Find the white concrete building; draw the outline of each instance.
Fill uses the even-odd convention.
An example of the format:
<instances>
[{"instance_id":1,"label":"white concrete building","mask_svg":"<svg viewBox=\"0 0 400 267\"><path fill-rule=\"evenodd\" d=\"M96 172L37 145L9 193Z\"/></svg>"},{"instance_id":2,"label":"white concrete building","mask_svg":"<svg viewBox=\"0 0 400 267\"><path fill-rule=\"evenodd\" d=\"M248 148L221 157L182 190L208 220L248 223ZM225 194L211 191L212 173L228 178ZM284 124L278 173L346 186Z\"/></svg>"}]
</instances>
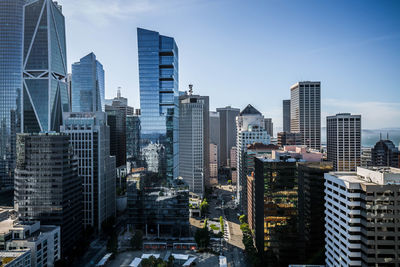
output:
<instances>
[{"instance_id":1,"label":"white concrete building","mask_svg":"<svg viewBox=\"0 0 400 267\"><path fill-rule=\"evenodd\" d=\"M0 262L2 267L30 267L34 265L31 265L30 251L28 250L24 250L20 251L0 251Z\"/></svg>"},{"instance_id":2,"label":"white concrete building","mask_svg":"<svg viewBox=\"0 0 400 267\"><path fill-rule=\"evenodd\" d=\"M270 136L264 128L264 117L259 111L249 104L245 109L240 112L239 116L236 117L237 141L237 202L241 204L241 207L244 212L247 213L247 175L246 164L247 162L244 157L247 149L247 145L257 143L270 144ZM234 179L232 176L232 183Z\"/></svg>"},{"instance_id":3,"label":"white concrete building","mask_svg":"<svg viewBox=\"0 0 400 267\"><path fill-rule=\"evenodd\" d=\"M52 267L57 260L61 258L61 249L60 244L61 238L59 226L54 226L40 225L40 222L19 222L14 218L10 217L1 221L0 222L0 246L3 251L14 252L29 250L30 258L30 263L32 267L41 266L45 266Z\"/></svg>"},{"instance_id":4,"label":"white concrete building","mask_svg":"<svg viewBox=\"0 0 400 267\"><path fill-rule=\"evenodd\" d=\"M217 144L211 143L210 144L210 156L209 160L210 164L209 166L210 176L210 182L209 180L210 185L217 184L218 182L218 148Z\"/></svg>"},{"instance_id":5,"label":"white concrete building","mask_svg":"<svg viewBox=\"0 0 400 267\"><path fill-rule=\"evenodd\" d=\"M400 169L384 167L367 169L358 167L356 172L333 172L325 174L325 219L326 263L327 267L356 266L399 266L400 262L399 255L400 251L398 235L400 231L398 224L400 217L399 211L400 207Z\"/></svg>"}]
</instances>

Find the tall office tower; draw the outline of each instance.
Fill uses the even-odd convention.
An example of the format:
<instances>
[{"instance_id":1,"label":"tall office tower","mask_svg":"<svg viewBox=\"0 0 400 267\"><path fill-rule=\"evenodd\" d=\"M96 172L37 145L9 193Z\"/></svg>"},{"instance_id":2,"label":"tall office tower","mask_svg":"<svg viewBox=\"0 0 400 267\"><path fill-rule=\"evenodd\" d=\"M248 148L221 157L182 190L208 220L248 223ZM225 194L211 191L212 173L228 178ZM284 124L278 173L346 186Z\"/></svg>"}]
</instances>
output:
<instances>
[{"instance_id":1,"label":"tall office tower","mask_svg":"<svg viewBox=\"0 0 400 267\"><path fill-rule=\"evenodd\" d=\"M96 58L95 53L91 53L80 59L80 61L72 64L72 104L72 112L91 112L104 111L105 101L105 78L103 66Z\"/></svg>"},{"instance_id":2,"label":"tall office tower","mask_svg":"<svg viewBox=\"0 0 400 267\"><path fill-rule=\"evenodd\" d=\"M253 205L252 218L248 218L254 222L254 229L255 243L258 251L264 255L265 266L287 266L291 263L298 262L299 251L298 240L298 231L297 227L298 215L297 207L298 199L296 168L296 160L292 158L281 160L274 160L263 157L255 158L254 186L252 191L254 195L249 199L253 200L252 207Z\"/></svg>"},{"instance_id":3,"label":"tall office tower","mask_svg":"<svg viewBox=\"0 0 400 267\"><path fill-rule=\"evenodd\" d=\"M64 125L61 128L61 132L68 134L75 156L78 160L78 174L82 180L83 204L83 225L86 229L89 225L96 231L101 231L102 223L116 214L116 198L115 191L116 175L115 156L110 156L109 131L106 120L108 116L103 112L90 113L88 112L80 113L65 113Z\"/></svg>"},{"instance_id":4,"label":"tall office tower","mask_svg":"<svg viewBox=\"0 0 400 267\"><path fill-rule=\"evenodd\" d=\"M126 118L126 149L127 161L136 166L133 167L138 167L138 166L140 159L140 117L137 115L128 115Z\"/></svg>"},{"instance_id":5,"label":"tall office tower","mask_svg":"<svg viewBox=\"0 0 400 267\"><path fill-rule=\"evenodd\" d=\"M72 74L70 73L68 73L66 79L68 95L69 103L69 109L71 112L72 108Z\"/></svg>"},{"instance_id":6,"label":"tall office tower","mask_svg":"<svg viewBox=\"0 0 400 267\"><path fill-rule=\"evenodd\" d=\"M278 141L277 145L280 147L282 147L286 145L293 145L298 146L302 144L302 138L301 133L280 132L279 132L278 135Z\"/></svg>"},{"instance_id":7,"label":"tall office tower","mask_svg":"<svg viewBox=\"0 0 400 267\"><path fill-rule=\"evenodd\" d=\"M15 176L15 193L14 205L19 214L21 221L39 221L43 224L60 226L61 230L61 255L63 256L71 250L80 237L82 229L82 183L78 173L78 163L74 156L72 149L69 142L69 136L65 134L55 133L40 133L38 134L19 134L17 137L17 154Z\"/></svg>"},{"instance_id":8,"label":"tall office tower","mask_svg":"<svg viewBox=\"0 0 400 267\"><path fill-rule=\"evenodd\" d=\"M217 159L219 162L219 158L220 140L220 122L219 113L214 111L210 111L209 116L209 120L210 130L209 134L210 138L210 144L215 144L217 147L218 158ZM217 162L218 166L220 165Z\"/></svg>"},{"instance_id":9,"label":"tall office tower","mask_svg":"<svg viewBox=\"0 0 400 267\"><path fill-rule=\"evenodd\" d=\"M209 164L210 178L209 185L213 185L218 184L218 147L216 144L212 143L210 143L210 153Z\"/></svg>"},{"instance_id":10,"label":"tall office tower","mask_svg":"<svg viewBox=\"0 0 400 267\"><path fill-rule=\"evenodd\" d=\"M107 123L110 128L110 155L115 156L116 158L116 168L126 165L126 117L123 111L118 108L118 107L106 105L105 110L107 114Z\"/></svg>"},{"instance_id":11,"label":"tall office tower","mask_svg":"<svg viewBox=\"0 0 400 267\"><path fill-rule=\"evenodd\" d=\"M341 113L334 116L327 116L327 160L333 162L334 170L339 171L355 171L357 166L360 166L361 162L361 115L352 115L349 113Z\"/></svg>"},{"instance_id":12,"label":"tall office tower","mask_svg":"<svg viewBox=\"0 0 400 267\"><path fill-rule=\"evenodd\" d=\"M188 185L190 191L201 196L204 195L205 184L209 184L209 134L209 97L196 95L187 94L179 97L180 102L179 109L179 122L180 126L179 131L179 174Z\"/></svg>"},{"instance_id":13,"label":"tall office tower","mask_svg":"<svg viewBox=\"0 0 400 267\"><path fill-rule=\"evenodd\" d=\"M283 100L283 132L290 132L291 130L291 126L290 128L291 122L291 101L290 99L288 100Z\"/></svg>"},{"instance_id":14,"label":"tall office tower","mask_svg":"<svg viewBox=\"0 0 400 267\"><path fill-rule=\"evenodd\" d=\"M21 96L22 74L23 64L22 64L23 28L23 10L24 0L0 0L0 94L0 186L12 187L15 164L15 160L16 154L15 150L16 142L16 133L20 131L20 121L21 117L20 106Z\"/></svg>"},{"instance_id":15,"label":"tall office tower","mask_svg":"<svg viewBox=\"0 0 400 267\"><path fill-rule=\"evenodd\" d=\"M374 147L371 151L371 156L372 166L382 166L395 167L395 168L399 167L399 157L400 153L399 149L395 147L394 143L390 140L381 140L376 143Z\"/></svg>"},{"instance_id":16,"label":"tall office tower","mask_svg":"<svg viewBox=\"0 0 400 267\"><path fill-rule=\"evenodd\" d=\"M159 176L165 176L170 179L177 178L179 174L179 93L178 85L179 83L178 68L178 48L173 38L160 35L158 32L137 28L138 42L139 77L140 91L141 119L141 142L144 149L142 153L149 151L164 151L157 156L161 161ZM142 155L146 159L154 158L154 155ZM153 149L155 145L160 147L156 150ZM145 148L150 145L149 149Z\"/></svg>"},{"instance_id":17,"label":"tall office tower","mask_svg":"<svg viewBox=\"0 0 400 267\"><path fill-rule=\"evenodd\" d=\"M23 73L22 114L22 131L28 133L47 131L59 131L59 128L63 121L63 112L69 112L69 102L66 79L67 73L65 23L61 6L51 0L38 0L25 5L24 9L25 15L24 32L23 63L24 69Z\"/></svg>"},{"instance_id":18,"label":"tall office tower","mask_svg":"<svg viewBox=\"0 0 400 267\"><path fill-rule=\"evenodd\" d=\"M219 114L220 126L219 131L220 129L220 138L219 143L220 141L219 152L219 166L222 167L228 166L229 159L230 153L230 149L236 145L236 132L237 134L236 125L236 117L240 114L240 109L234 108L228 106L224 108L217 108L216 110Z\"/></svg>"},{"instance_id":19,"label":"tall office tower","mask_svg":"<svg viewBox=\"0 0 400 267\"><path fill-rule=\"evenodd\" d=\"M122 111L123 112L125 117L128 116L134 115L134 108L130 106L128 106L128 99L124 97L121 96L121 87L119 87L117 91L117 96L112 99L107 99L107 100L109 104L106 104L112 106Z\"/></svg>"},{"instance_id":20,"label":"tall office tower","mask_svg":"<svg viewBox=\"0 0 400 267\"><path fill-rule=\"evenodd\" d=\"M358 167L356 172L345 173L341 172L333 172L325 174L325 202L326 266L399 266L400 262L399 253L399 231L398 224L400 203L398 199L400 188L400 169L385 167L362 168Z\"/></svg>"},{"instance_id":21,"label":"tall office tower","mask_svg":"<svg viewBox=\"0 0 400 267\"><path fill-rule=\"evenodd\" d=\"M302 259L300 262L306 262L310 264L318 264L323 265L325 261L325 252L324 248L325 244L324 236L325 238L324 217L324 195L324 174L333 170L333 165L329 162L297 162L298 188L298 218L299 236L301 244L300 248Z\"/></svg>"},{"instance_id":22,"label":"tall office tower","mask_svg":"<svg viewBox=\"0 0 400 267\"><path fill-rule=\"evenodd\" d=\"M321 107L320 82L310 82L298 82L291 87L291 96L290 107L291 117L290 119L291 123L290 132L302 133L302 144L314 149L320 150L321 146Z\"/></svg>"},{"instance_id":23,"label":"tall office tower","mask_svg":"<svg viewBox=\"0 0 400 267\"><path fill-rule=\"evenodd\" d=\"M273 137L273 125L272 118L264 118L264 126L263 126L264 128L270 136L271 137Z\"/></svg>"},{"instance_id":24,"label":"tall office tower","mask_svg":"<svg viewBox=\"0 0 400 267\"><path fill-rule=\"evenodd\" d=\"M237 139L237 172L238 176L237 189L237 201L240 203L241 207L245 214L247 213L247 172L246 161L244 155L247 150L247 145L257 143L270 144L270 136L264 128L264 117L259 111L249 104L246 108L241 111L239 115L236 119Z\"/></svg>"},{"instance_id":25,"label":"tall office tower","mask_svg":"<svg viewBox=\"0 0 400 267\"><path fill-rule=\"evenodd\" d=\"M360 167L368 167L373 166L372 163L372 148L370 147L362 147L361 152L361 159Z\"/></svg>"}]
</instances>

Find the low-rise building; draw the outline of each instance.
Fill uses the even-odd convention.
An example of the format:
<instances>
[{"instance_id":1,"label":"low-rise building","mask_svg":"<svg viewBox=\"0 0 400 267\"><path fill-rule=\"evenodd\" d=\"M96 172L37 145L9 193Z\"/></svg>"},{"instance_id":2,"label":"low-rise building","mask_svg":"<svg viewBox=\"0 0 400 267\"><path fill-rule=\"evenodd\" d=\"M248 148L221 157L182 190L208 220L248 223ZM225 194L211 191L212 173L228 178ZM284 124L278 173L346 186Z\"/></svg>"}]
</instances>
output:
<instances>
[{"instance_id":1,"label":"low-rise building","mask_svg":"<svg viewBox=\"0 0 400 267\"><path fill-rule=\"evenodd\" d=\"M302 137L301 133L280 132L279 132L277 136L278 142L278 146L281 147L285 146L286 145L296 145L294 146L302 145Z\"/></svg>"},{"instance_id":2,"label":"low-rise building","mask_svg":"<svg viewBox=\"0 0 400 267\"><path fill-rule=\"evenodd\" d=\"M0 251L0 266L5 267L31 267L31 261L30 254L29 250L24 250L20 251Z\"/></svg>"},{"instance_id":3,"label":"low-rise building","mask_svg":"<svg viewBox=\"0 0 400 267\"><path fill-rule=\"evenodd\" d=\"M59 226L41 225L39 221L31 222L22 222L17 220L17 218L12 213L9 218L0 221L0 250L12 252L20 251L24 251L28 250L30 253L30 263L32 267L46 266L51 267L61 257L60 240L61 239Z\"/></svg>"},{"instance_id":4,"label":"low-rise building","mask_svg":"<svg viewBox=\"0 0 400 267\"><path fill-rule=\"evenodd\" d=\"M156 176L146 172L143 172L128 176L127 181L128 213L128 224L137 229L143 230L144 236L157 238L168 237L175 237L177 238L189 236L189 193L188 186L180 179L174 180L172 184L165 180L161 181Z\"/></svg>"}]
</instances>

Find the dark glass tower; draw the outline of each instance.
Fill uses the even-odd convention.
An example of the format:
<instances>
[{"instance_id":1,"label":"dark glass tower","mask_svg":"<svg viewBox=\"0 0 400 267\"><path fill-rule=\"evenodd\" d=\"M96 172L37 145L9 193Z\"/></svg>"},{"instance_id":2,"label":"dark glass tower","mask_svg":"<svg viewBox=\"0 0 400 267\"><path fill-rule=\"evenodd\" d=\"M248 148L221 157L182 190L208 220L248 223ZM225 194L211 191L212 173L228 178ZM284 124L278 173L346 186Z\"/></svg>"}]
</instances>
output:
<instances>
[{"instance_id":1,"label":"dark glass tower","mask_svg":"<svg viewBox=\"0 0 400 267\"><path fill-rule=\"evenodd\" d=\"M5 186L13 186L13 173L15 166L15 146L16 134L20 129L20 94L22 82L22 55L23 23L23 10L24 0L0 0L0 185Z\"/></svg>"},{"instance_id":2,"label":"dark glass tower","mask_svg":"<svg viewBox=\"0 0 400 267\"><path fill-rule=\"evenodd\" d=\"M25 6L24 29L23 62L23 88L22 99L23 114L23 131L28 133L44 131L59 131L59 128L62 123L62 113L69 111L69 100L66 81L67 71L66 51L65 28L65 23L61 8L57 3L50 0L36 0Z\"/></svg>"},{"instance_id":3,"label":"dark glass tower","mask_svg":"<svg viewBox=\"0 0 400 267\"><path fill-rule=\"evenodd\" d=\"M89 112L104 111L105 99L104 68L102 64L97 60L94 53L90 53L72 65L72 87L71 91L72 95L72 112Z\"/></svg>"},{"instance_id":4,"label":"dark glass tower","mask_svg":"<svg viewBox=\"0 0 400 267\"><path fill-rule=\"evenodd\" d=\"M179 123L179 98L178 83L179 79L178 74L178 48L173 38L160 35L158 32L137 28L138 42L139 77L140 91L141 117L141 142L144 159L159 162L146 162L146 166L152 166L151 169L158 169L159 174L170 179L178 177L179 156L178 152L179 146L179 139L178 135ZM153 155L146 155L147 152Z\"/></svg>"}]
</instances>

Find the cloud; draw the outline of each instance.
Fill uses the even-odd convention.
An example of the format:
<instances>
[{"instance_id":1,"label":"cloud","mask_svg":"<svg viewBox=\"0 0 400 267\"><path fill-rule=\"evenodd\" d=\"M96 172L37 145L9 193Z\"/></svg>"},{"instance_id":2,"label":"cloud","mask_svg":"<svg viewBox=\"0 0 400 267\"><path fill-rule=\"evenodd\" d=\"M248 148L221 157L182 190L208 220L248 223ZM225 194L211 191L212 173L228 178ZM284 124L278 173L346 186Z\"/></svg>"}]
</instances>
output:
<instances>
[{"instance_id":1,"label":"cloud","mask_svg":"<svg viewBox=\"0 0 400 267\"><path fill-rule=\"evenodd\" d=\"M362 116L363 129L376 129L388 127L400 127L400 102L381 102L377 101L359 102L355 100L348 100L334 99L328 98L330 99L322 99L322 115L333 115L337 113L341 113L345 112L355 114L361 114ZM322 122L325 126L325 116L322 116Z\"/></svg>"}]
</instances>

